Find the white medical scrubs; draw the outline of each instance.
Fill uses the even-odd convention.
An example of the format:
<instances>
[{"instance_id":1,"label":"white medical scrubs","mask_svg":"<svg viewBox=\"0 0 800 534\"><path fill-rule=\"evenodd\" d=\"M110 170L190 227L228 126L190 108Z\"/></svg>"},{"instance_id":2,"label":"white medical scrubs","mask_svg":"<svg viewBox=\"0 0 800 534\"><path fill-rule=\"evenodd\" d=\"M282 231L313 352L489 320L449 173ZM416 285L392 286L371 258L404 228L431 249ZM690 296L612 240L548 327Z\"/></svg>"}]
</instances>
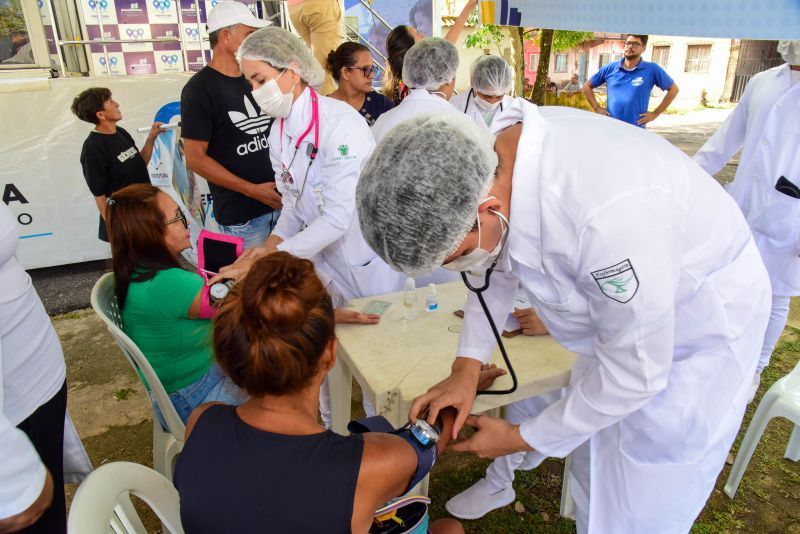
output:
<instances>
[{"instance_id":1,"label":"white medical scrubs","mask_svg":"<svg viewBox=\"0 0 800 534\"><path fill-rule=\"evenodd\" d=\"M752 230L755 240L770 276L773 296L773 309L759 364L759 373L768 363L773 349L784 327L788 313L790 296L800 295L800 199L790 197L776 190L775 185L781 177L800 187L800 72L791 73L789 65L785 64L755 75L749 82L741 99L727 119L693 158L710 174L718 173L736 152L743 150L734 181L726 187L741 209Z\"/></svg>"},{"instance_id":2,"label":"white medical scrubs","mask_svg":"<svg viewBox=\"0 0 800 534\"><path fill-rule=\"evenodd\" d=\"M307 88L294 103L281 134L280 121L276 122L270 133L270 157L275 174L277 187L282 196L282 211L273 233L285 240L277 248L313 261L320 276L338 296L345 300L401 290L404 277L395 272L372 251L363 239L355 208L355 190L361 169L375 145L368 127L361 116L349 104L319 95L319 146L315 161L309 166L308 146L314 142L314 130L306 134L295 156L295 144L312 120L311 91ZM281 178L284 167L289 169L293 183Z\"/></svg>"},{"instance_id":3,"label":"white medical scrubs","mask_svg":"<svg viewBox=\"0 0 800 534\"><path fill-rule=\"evenodd\" d=\"M736 204L698 165L659 136L627 124L578 110L556 107L538 108L517 98L517 117L505 113L507 124L524 121L513 175L508 244L501 271L494 274L485 297L496 322L502 323L512 307L515 289L523 287L553 338L578 355L565 396L520 425L521 437L543 456L563 457L572 452L571 479L579 532L687 532L705 504L741 423L769 312L770 282L748 227ZM476 297L469 296L458 354L487 362L494 348L493 337Z\"/></svg>"}]
</instances>

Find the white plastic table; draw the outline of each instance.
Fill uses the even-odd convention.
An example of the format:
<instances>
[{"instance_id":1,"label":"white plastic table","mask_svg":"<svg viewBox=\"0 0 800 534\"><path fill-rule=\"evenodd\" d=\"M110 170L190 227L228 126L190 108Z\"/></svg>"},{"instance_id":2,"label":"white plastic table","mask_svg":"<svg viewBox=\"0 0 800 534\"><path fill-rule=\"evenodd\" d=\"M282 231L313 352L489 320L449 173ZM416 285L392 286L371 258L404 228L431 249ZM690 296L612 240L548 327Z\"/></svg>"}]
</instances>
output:
<instances>
[{"instance_id":1,"label":"white plastic table","mask_svg":"<svg viewBox=\"0 0 800 534\"><path fill-rule=\"evenodd\" d=\"M352 300L353 309L362 310L369 301L378 300L391 303L378 325L337 325L336 331L340 344L336 367L329 373L332 429L344 435L351 416L351 381L354 376L362 387L363 394L372 401L379 415L384 415L395 427L406 423L411 402L449 374L456 351L462 320L453 314L454 310L463 309L468 289L460 282L438 285L439 310L428 314L423 307L428 288L417 289L419 317L412 320L404 319L403 292ZM555 342L550 336L519 336L504 339L505 347L518 378L518 389L510 395L478 395L472 411L478 413L498 408L518 400L545 393L567 385L575 356ZM511 376L505 375L495 382L491 389L505 389L511 386ZM491 361L501 367L506 368L500 353L497 349Z\"/></svg>"}]
</instances>

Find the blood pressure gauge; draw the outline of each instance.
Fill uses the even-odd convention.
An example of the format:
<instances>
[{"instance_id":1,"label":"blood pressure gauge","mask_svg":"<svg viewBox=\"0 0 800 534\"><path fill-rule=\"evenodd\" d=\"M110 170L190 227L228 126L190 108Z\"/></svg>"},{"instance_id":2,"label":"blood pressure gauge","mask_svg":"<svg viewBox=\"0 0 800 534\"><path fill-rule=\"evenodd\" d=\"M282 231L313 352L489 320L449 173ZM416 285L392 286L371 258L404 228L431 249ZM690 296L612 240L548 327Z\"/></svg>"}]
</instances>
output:
<instances>
[{"instance_id":1,"label":"blood pressure gauge","mask_svg":"<svg viewBox=\"0 0 800 534\"><path fill-rule=\"evenodd\" d=\"M424 448L430 448L436 445L440 438L440 430L435 426L431 425L426 421L418 418L414 423L410 425L410 431L412 436L418 444Z\"/></svg>"}]
</instances>

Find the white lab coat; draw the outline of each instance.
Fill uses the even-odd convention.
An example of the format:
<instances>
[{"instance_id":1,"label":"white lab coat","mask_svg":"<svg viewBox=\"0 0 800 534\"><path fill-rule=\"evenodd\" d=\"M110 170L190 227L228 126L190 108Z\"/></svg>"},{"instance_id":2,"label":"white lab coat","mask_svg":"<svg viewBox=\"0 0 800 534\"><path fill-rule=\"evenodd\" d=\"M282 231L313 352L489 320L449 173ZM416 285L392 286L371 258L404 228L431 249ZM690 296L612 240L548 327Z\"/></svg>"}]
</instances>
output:
<instances>
[{"instance_id":1,"label":"white lab coat","mask_svg":"<svg viewBox=\"0 0 800 534\"><path fill-rule=\"evenodd\" d=\"M469 90L453 97L448 102L459 111L472 118L474 122L483 128L488 128L498 117L503 111L513 105L514 98L507 95L504 96L490 121L488 126L484 117L484 112L478 108L474 102L478 97L473 90Z\"/></svg>"},{"instance_id":2,"label":"white lab coat","mask_svg":"<svg viewBox=\"0 0 800 534\"><path fill-rule=\"evenodd\" d=\"M687 532L706 502L741 423L770 307L769 280L748 228L737 206L696 163L658 136L625 123L570 108L538 108L518 98L518 118L507 117L508 123L524 120L514 171L507 251L501 262L503 272L494 272L485 297L497 324L503 324L518 285L523 287L553 338L578 356L565 397L521 424L521 435L537 452L561 458L574 451L571 472L579 532ZM493 337L474 294L469 296L458 354L487 361L494 348ZM526 356L511 353L512 361Z\"/></svg>"},{"instance_id":3,"label":"white lab coat","mask_svg":"<svg viewBox=\"0 0 800 534\"><path fill-rule=\"evenodd\" d=\"M314 142L314 130L310 131L303 141L293 161L296 141L309 126L312 115L310 90L306 89L294 103L281 135L280 120L276 122L270 133L270 158L275 174L277 187L282 196L282 211L273 233L285 240L277 248L299 257L313 260L321 278L344 300L401 290L404 277L395 272L372 251L363 239L355 209L355 190L361 169L375 145L369 129L361 116L348 104L323 96L319 96L319 151L308 172L306 186L298 199L282 181L282 165L289 166L298 190L301 189L310 158L306 147Z\"/></svg>"},{"instance_id":4,"label":"white lab coat","mask_svg":"<svg viewBox=\"0 0 800 534\"><path fill-rule=\"evenodd\" d=\"M387 133L396 125L415 116L425 113L453 113L457 111L451 106L447 100L438 95L433 94L424 89L412 89L399 105L381 115L372 126L371 130L376 142L380 142Z\"/></svg>"},{"instance_id":5,"label":"white lab coat","mask_svg":"<svg viewBox=\"0 0 800 534\"><path fill-rule=\"evenodd\" d=\"M757 245L770 275L774 294L782 296L800 295L800 201L775 190L776 181L782 176L800 187L800 82L791 84L788 64L759 73L751 79L739 103L728 118L697 153L694 159L708 172L715 175L740 148L742 153L734 181L726 188L742 210L751 228Z\"/></svg>"}]
</instances>

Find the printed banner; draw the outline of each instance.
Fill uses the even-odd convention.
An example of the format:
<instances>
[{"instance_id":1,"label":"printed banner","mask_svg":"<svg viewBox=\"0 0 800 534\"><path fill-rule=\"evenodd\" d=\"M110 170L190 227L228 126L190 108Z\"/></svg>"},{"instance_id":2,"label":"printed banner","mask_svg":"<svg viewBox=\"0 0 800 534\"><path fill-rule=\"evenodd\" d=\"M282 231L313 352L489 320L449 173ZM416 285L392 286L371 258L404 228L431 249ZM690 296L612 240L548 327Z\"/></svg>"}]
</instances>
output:
<instances>
[{"instance_id":1,"label":"printed banner","mask_svg":"<svg viewBox=\"0 0 800 534\"><path fill-rule=\"evenodd\" d=\"M196 244L200 232L204 227L216 232L219 228L208 210L210 199L206 181L186 168L183 141L180 137L180 129L164 131L156 139L148 169L152 183L167 193L178 203L189 221L192 249L182 254L193 264L197 264ZM162 107L154 117L154 122L177 123L180 118L180 102L172 102Z\"/></svg>"},{"instance_id":2,"label":"printed banner","mask_svg":"<svg viewBox=\"0 0 800 534\"><path fill-rule=\"evenodd\" d=\"M154 53L152 52L123 52L126 74L131 75L154 74L157 72Z\"/></svg>"},{"instance_id":3,"label":"printed banner","mask_svg":"<svg viewBox=\"0 0 800 534\"><path fill-rule=\"evenodd\" d=\"M119 24L144 24L149 22L145 0L115 0L117 20ZM108 0L99 0L103 2Z\"/></svg>"},{"instance_id":4,"label":"printed banner","mask_svg":"<svg viewBox=\"0 0 800 534\"><path fill-rule=\"evenodd\" d=\"M98 19L103 25L110 24L117 24L117 14L113 4L113 0L80 0L80 6L85 24L98 24Z\"/></svg>"},{"instance_id":5,"label":"printed banner","mask_svg":"<svg viewBox=\"0 0 800 534\"><path fill-rule=\"evenodd\" d=\"M97 75L101 75L122 76L126 75L125 62L124 57L122 52L109 52L107 55L101 52L91 54L92 62L92 71Z\"/></svg>"},{"instance_id":6,"label":"printed banner","mask_svg":"<svg viewBox=\"0 0 800 534\"><path fill-rule=\"evenodd\" d=\"M547 0L481 0L479 3L482 23L516 26L588 31L707 37L775 40L800 38L800 0L779 1L730 0L723 2L716 0L696 0L689 2L666 2L662 0L640 0L634 3L621 0L605 0L601 2L587 2L583 0L561 0L554 2Z\"/></svg>"},{"instance_id":7,"label":"printed banner","mask_svg":"<svg viewBox=\"0 0 800 534\"><path fill-rule=\"evenodd\" d=\"M104 39L120 39L119 26L113 25L104 26L101 34L100 25L87 25L87 39L94 41ZM108 52L123 52L123 44L113 44L107 44L106 47ZM90 51L93 53L100 53L104 52L103 45L90 45Z\"/></svg>"}]
</instances>

